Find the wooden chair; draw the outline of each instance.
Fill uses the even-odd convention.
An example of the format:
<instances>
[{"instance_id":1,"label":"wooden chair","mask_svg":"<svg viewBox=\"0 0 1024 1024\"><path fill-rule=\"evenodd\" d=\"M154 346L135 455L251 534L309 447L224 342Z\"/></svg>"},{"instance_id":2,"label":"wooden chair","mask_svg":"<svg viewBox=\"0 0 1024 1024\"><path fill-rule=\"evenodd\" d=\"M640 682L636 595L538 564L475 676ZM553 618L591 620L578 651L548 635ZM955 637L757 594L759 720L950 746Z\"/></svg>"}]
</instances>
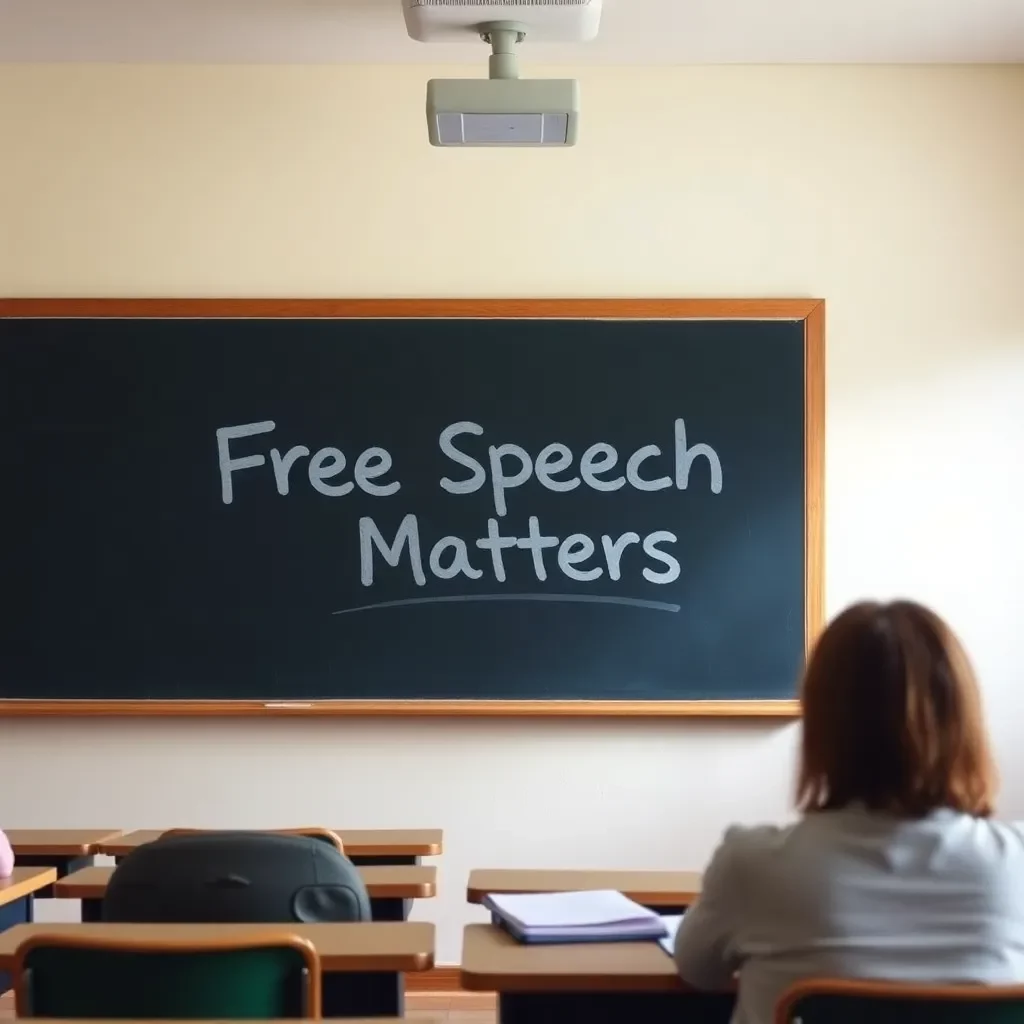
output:
<instances>
[{"instance_id":1,"label":"wooden chair","mask_svg":"<svg viewBox=\"0 0 1024 1024\"><path fill-rule=\"evenodd\" d=\"M241 931L215 937L188 939L153 938L144 940L41 932L18 946L13 967L16 1017L116 1019L266 1019L299 1018L319 1021L321 1014L321 968L316 950L309 940L285 931L246 937Z\"/></svg>"},{"instance_id":2,"label":"wooden chair","mask_svg":"<svg viewBox=\"0 0 1024 1024\"><path fill-rule=\"evenodd\" d=\"M823 979L814 979L797 983L785 992L776 1006L774 1024L916 1024L1024 1024L1024 985L991 986L979 984L938 985Z\"/></svg>"},{"instance_id":3,"label":"wooden chair","mask_svg":"<svg viewBox=\"0 0 1024 1024\"><path fill-rule=\"evenodd\" d=\"M264 831L274 834L307 836L322 840L334 846L338 852L344 855L344 848L342 840L338 834L328 829L321 827L304 827L300 828L267 830L252 830L256 831ZM225 830L186 828L175 828L164 832L161 838L180 835L199 834L218 831L231 831Z\"/></svg>"}]
</instances>

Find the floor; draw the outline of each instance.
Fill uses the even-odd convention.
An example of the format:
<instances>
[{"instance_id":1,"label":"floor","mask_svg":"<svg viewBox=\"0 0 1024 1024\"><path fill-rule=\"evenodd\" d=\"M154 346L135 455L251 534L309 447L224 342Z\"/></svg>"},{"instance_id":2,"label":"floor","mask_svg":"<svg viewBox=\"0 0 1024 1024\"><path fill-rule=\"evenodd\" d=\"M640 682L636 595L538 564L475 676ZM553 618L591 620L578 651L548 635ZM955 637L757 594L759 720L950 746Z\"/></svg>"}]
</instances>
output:
<instances>
[{"instance_id":1,"label":"floor","mask_svg":"<svg viewBox=\"0 0 1024 1024\"><path fill-rule=\"evenodd\" d=\"M495 997L484 994L453 992L437 993L412 993L406 996L406 1017L421 1024L496 1024ZM9 1020L14 1018L13 993L8 993L0 997L0 1020Z\"/></svg>"},{"instance_id":2,"label":"floor","mask_svg":"<svg viewBox=\"0 0 1024 1024\"><path fill-rule=\"evenodd\" d=\"M465 992L440 992L436 993L411 993L406 995L406 1017L422 1024L496 1024L495 996L486 994Z\"/></svg>"}]
</instances>

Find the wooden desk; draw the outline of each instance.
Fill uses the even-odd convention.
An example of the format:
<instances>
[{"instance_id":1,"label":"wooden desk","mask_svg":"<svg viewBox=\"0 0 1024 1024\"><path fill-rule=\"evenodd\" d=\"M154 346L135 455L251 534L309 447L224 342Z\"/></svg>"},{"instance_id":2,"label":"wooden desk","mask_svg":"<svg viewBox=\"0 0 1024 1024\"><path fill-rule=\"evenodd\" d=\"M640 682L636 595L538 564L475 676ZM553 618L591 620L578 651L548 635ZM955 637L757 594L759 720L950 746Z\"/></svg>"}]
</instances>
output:
<instances>
[{"instance_id":1,"label":"wooden desk","mask_svg":"<svg viewBox=\"0 0 1024 1024\"><path fill-rule=\"evenodd\" d=\"M58 877L93 864L95 854L100 852L100 846L107 841L112 841L122 834L119 829L10 829L5 831L14 851L17 863L23 866L52 866L57 868Z\"/></svg>"},{"instance_id":2,"label":"wooden desk","mask_svg":"<svg viewBox=\"0 0 1024 1024\"><path fill-rule=\"evenodd\" d=\"M409 1018L355 1018L339 1019L335 1022L323 1020L322 1024L409 1024ZM208 1020L173 1021L162 1019L153 1021L133 1020L130 1024L231 1024L231 1022ZM417 1024L443 1024L442 1017L416 1015ZM33 1024L67 1024L67 1019L61 1019L39 1018L32 1018ZM87 1024L127 1024L126 1020L102 1020L92 1019ZM263 1024L296 1024L296 1018L273 1021L264 1021Z\"/></svg>"},{"instance_id":3,"label":"wooden desk","mask_svg":"<svg viewBox=\"0 0 1024 1024\"><path fill-rule=\"evenodd\" d=\"M416 864L420 856L436 856L442 854L442 829L416 829L410 830L388 829L373 830L355 829L333 829L342 840L346 854L356 864ZM157 839L162 835L164 830L140 830L116 837L102 843L98 852L117 857L126 856L139 846Z\"/></svg>"},{"instance_id":4,"label":"wooden desk","mask_svg":"<svg viewBox=\"0 0 1024 1024\"><path fill-rule=\"evenodd\" d=\"M585 1021L589 1024L609 1024L629 1020L658 1024L685 1020L690 1024L728 1024L733 1008L733 994L699 994L683 985L676 972L674 962L656 942L590 943L567 945L521 945L503 931L489 925L470 925L465 928L460 973L462 987L469 990L498 992L500 1024L563 1024L568 1021Z\"/></svg>"},{"instance_id":5,"label":"wooden desk","mask_svg":"<svg viewBox=\"0 0 1024 1024\"><path fill-rule=\"evenodd\" d=\"M31 899L39 892L47 888L57 881L57 870L53 867L39 867L19 865L14 868L11 877L0 880L0 908L8 908L22 900ZM21 921L31 921L30 915Z\"/></svg>"},{"instance_id":6,"label":"wooden desk","mask_svg":"<svg viewBox=\"0 0 1024 1024\"><path fill-rule=\"evenodd\" d=\"M418 865L420 856L439 856L442 851L442 829L396 830L333 829L341 838L347 856L358 866L373 866ZM126 856L142 845L159 839L164 830L140 830L114 838L101 844L99 852L119 858ZM407 921L411 909L411 901L407 898L371 898L374 921Z\"/></svg>"},{"instance_id":7,"label":"wooden desk","mask_svg":"<svg viewBox=\"0 0 1024 1024\"><path fill-rule=\"evenodd\" d=\"M57 878L58 873L55 867L43 867L18 865L14 869L10 878L0 880L0 931L33 921L33 899L40 894L48 891ZM6 992L10 987L10 976L5 972L0 972L0 993Z\"/></svg>"},{"instance_id":8,"label":"wooden desk","mask_svg":"<svg viewBox=\"0 0 1024 1024\"><path fill-rule=\"evenodd\" d=\"M383 901L408 900L434 897L436 893L436 866L410 865L359 867L359 872L372 900ZM59 898L81 899L82 903L82 921L97 922L101 920L102 901L115 868L94 866L73 873L58 881L54 888L55 895Z\"/></svg>"},{"instance_id":9,"label":"wooden desk","mask_svg":"<svg viewBox=\"0 0 1024 1024\"><path fill-rule=\"evenodd\" d=\"M508 894L541 893L610 889L622 892L635 901L660 913L677 914L697 900L701 889L702 874L694 872L631 870L580 870L478 869L470 872L466 896L470 903L480 903L488 893Z\"/></svg>"},{"instance_id":10,"label":"wooden desk","mask_svg":"<svg viewBox=\"0 0 1024 1024\"><path fill-rule=\"evenodd\" d=\"M11 971L17 947L25 940L37 934L89 935L123 939L160 937L181 940L240 935L251 936L263 933L280 933L282 929L309 939L315 945L323 970L323 1013L325 1017L402 1016L404 1002L402 973L429 970L434 964L435 930L433 923L412 922L392 923L367 922L352 924L293 924L283 925L197 924L21 924L0 933L0 970Z\"/></svg>"},{"instance_id":11,"label":"wooden desk","mask_svg":"<svg viewBox=\"0 0 1024 1024\"><path fill-rule=\"evenodd\" d=\"M309 939L315 946L325 972L415 972L431 969L434 957L435 925L425 922L383 923L365 922L352 924L177 924L101 923L21 924L0 934L0 969L11 969L18 944L37 934L104 937L125 940L163 938L181 941L243 935L278 934L283 930Z\"/></svg>"}]
</instances>

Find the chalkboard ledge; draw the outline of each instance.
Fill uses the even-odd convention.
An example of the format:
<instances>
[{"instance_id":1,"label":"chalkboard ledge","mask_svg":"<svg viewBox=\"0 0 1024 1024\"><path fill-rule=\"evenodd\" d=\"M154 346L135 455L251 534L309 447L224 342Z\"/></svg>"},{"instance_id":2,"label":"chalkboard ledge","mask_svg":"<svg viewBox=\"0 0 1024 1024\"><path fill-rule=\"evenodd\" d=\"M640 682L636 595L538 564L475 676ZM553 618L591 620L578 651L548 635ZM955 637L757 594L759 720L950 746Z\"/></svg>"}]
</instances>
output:
<instances>
[{"instance_id":1,"label":"chalkboard ledge","mask_svg":"<svg viewBox=\"0 0 1024 1024\"><path fill-rule=\"evenodd\" d=\"M347 717L394 717L415 716L438 717L616 717L641 718L672 717L703 718L767 718L794 719L799 717L799 702L795 700L623 701L544 701L410 700L364 701L360 700L282 701L52 700L43 701L0 699L0 718L23 717L135 717L154 716L177 717L311 717L324 716Z\"/></svg>"}]
</instances>

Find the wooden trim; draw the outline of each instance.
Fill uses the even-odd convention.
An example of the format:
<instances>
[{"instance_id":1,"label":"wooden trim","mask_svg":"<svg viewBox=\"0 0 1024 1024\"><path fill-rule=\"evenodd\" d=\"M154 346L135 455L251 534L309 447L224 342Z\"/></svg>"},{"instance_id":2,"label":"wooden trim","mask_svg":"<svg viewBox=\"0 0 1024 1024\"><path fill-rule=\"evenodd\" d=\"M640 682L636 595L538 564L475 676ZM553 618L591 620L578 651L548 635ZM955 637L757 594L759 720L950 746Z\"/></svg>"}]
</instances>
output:
<instances>
[{"instance_id":1,"label":"wooden trim","mask_svg":"<svg viewBox=\"0 0 1024 1024\"><path fill-rule=\"evenodd\" d=\"M16 924L0 933L0 971L11 971L18 946L35 934L87 936L131 940L157 938L193 942L219 937L232 940L269 935L276 937L284 931L309 940L317 951L323 971L333 973L411 973L430 969L434 963L436 928L431 922L370 922L349 923L314 923L260 924L252 922L234 923L118 923Z\"/></svg>"},{"instance_id":2,"label":"wooden trim","mask_svg":"<svg viewBox=\"0 0 1024 1024\"><path fill-rule=\"evenodd\" d=\"M15 990L15 1016L32 1016L31 995L26 960L37 949L43 947L123 953L148 953L157 954L180 953L217 953L271 948L292 950L301 956L305 965L305 1019L320 1020L322 1015L322 976L320 960L314 944L308 939L283 929L280 933L217 935L202 939L178 939L161 936L150 938L128 939L113 936L77 935L65 931L37 933L24 940L15 951L12 979Z\"/></svg>"},{"instance_id":3,"label":"wooden trim","mask_svg":"<svg viewBox=\"0 0 1024 1024\"><path fill-rule=\"evenodd\" d=\"M703 874L698 872L633 869L499 869L477 868L471 870L466 885L466 900L472 904L481 904L489 894L532 894L587 890L618 890L635 902L645 906L669 906L687 908L698 900L703 886Z\"/></svg>"},{"instance_id":4,"label":"wooden trim","mask_svg":"<svg viewBox=\"0 0 1024 1024\"><path fill-rule=\"evenodd\" d=\"M0 299L0 318L233 318L237 319L434 318L705 319L806 320L822 302L816 299L634 299L624 298L602 299L243 299L29 299Z\"/></svg>"},{"instance_id":5,"label":"wooden trim","mask_svg":"<svg viewBox=\"0 0 1024 1024\"><path fill-rule=\"evenodd\" d=\"M463 929L461 984L467 991L508 993L577 992L599 993L617 991L637 993L687 991L688 987L680 978L672 959L654 942L556 944L552 945L523 945L501 929L485 924L470 924Z\"/></svg>"},{"instance_id":6,"label":"wooden trim","mask_svg":"<svg viewBox=\"0 0 1024 1024\"><path fill-rule=\"evenodd\" d=\"M456 965L436 967L426 971L405 975L405 986L406 992L452 992L463 991L460 980L461 968Z\"/></svg>"},{"instance_id":7,"label":"wooden trim","mask_svg":"<svg viewBox=\"0 0 1024 1024\"><path fill-rule=\"evenodd\" d=\"M385 856L390 857L437 856L443 853L443 832L439 829L354 829L334 828L346 849L346 855L352 858ZM96 852L117 857L126 856L145 843L156 841L164 835L166 830L158 829L141 829L118 835L114 838L97 846Z\"/></svg>"},{"instance_id":8,"label":"wooden trim","mask_svg":"<svg viewBox=\"0 0 1024 1024\"><path fill-rule=\"evenodd\" d=\"M799 701L792 700L678 701L313 701L293 707L269 706L261 701L66 701L0 700L0 718L81 716L86 717L292 717L344 716L353 717L385 717L397 715L436 717L627 717L631 718L676 717L793 718L799 716Z\"/></svg>"},{"instance_id":9,"label":"wooden trim","mask_svg":"<svg viewBox=\"0 0 1024 1024\"><path fill-rule=\"evenodd\" d=\"M366 888L370 899L429 899L436 895L437 868L433 866L415 865L356 865L355 869ZM103 900L116 868L105 866L89 866L71 873L53 883L53 895L58 899ZM0 902L3 902L4 890L0 886ZM30 871L39 869L20 869Z\"/></svg>"},{"instance_id":10,"label":"wooden trim","mask_svg":"<svg viewBox=\"0 0 1024 1024\"><path fill-rule=\"evenodd\" d=\"M53 886L54 898L61 899L99 900L104 898L111 877L116 868L103 866L94 866L80 869L61 878Z\"/></svg>"},{"instance_id":11,"label":"wooden trim","mask_svg":"<svg viewBox=\"0 0 1024 1024\"><path fill-rule=\"evenodd\" d=\"M429 899L435 897L437 890L437 868L433 866L415 865L357 865L356 868L366 887L371 899Z\"/></svg>"},{"instance_id":12,"label":"wooden trim","mask_svg":"<svg viewBox=\"0 0 1024 1024\"><path fill-rule=\"evenodd\" d=\"M805 326L805 642L808 650L823 626L824 546L824 300L809 298L712 299L215 299L142 298L138 299L48 299L0 298L0 318L82 318L247 319L432 318L802 320ZM0 718L72 716L117 717L303 717L318 716L378 717L389 716L498 717L677 717L794 718L799 716L799 700L665 701L541 701L361 700L265 701L0 700Z\"/></svg>"},{"instance_id":13,"label":"wooden trim","mask_svg":"<svg viewBox=\"0 0 1024 1024\"><path fill-rule=\"evenodd\" d=\"M1024 1003L1024 985L1000 985L958 984L933 985L888 981L867 981L832 979L810 979L796 983L783 992L775 1007L774 1024L791 1024L799 1001L817 995L847 998L917 1001L922 1000L969 1003L987 1003L1001 1001Z\"/></svg>"},{"instance_id":14,"label":"wooden trim","mask_svg":"<svg viewBox=\"0 0 1024 1024\"><path fill-rule=\"evenodd\" d=\"M344 855L345 851L341 838L334 832L326 828L313 826L285 829L259 830L270 834L299 836L309 838L316 838L327 842L335 848L339 854ZM179 827L166 830L161 838L169 838L177 836L197 835L239 830L204 829L184 827Z\"/></svg>"},{"instance_id":15,"label":"wooden trim","mask_svg":"<svg viewBox=\"0 0 1024 1024\"><path fill-rule=\"evenodd\" d=\"M8 829L6 833L16 857L44 856L51 857L82 857L101 852L100 848L103 843L113 841L123 835L123 830L117 829L100 830L26 829ZM34 842L24 838L25 834L33 834ZM84 833L89 835L87 841L75 833ZM75 835L75 841L68 840L68 835Z\"/></svg>"},{"instance_id":16,"label":"wooden trim","mask_svg":"<svg viewBox=\"0 0 1024 1024\"><path fill-rule=\"evenodd\" d=\"M825 438L825 306L823 301L816 304L805 319L805 528L804 546L805 566L805 642L808 655L824 625L824 579L825 543L824 539L825 469L824 460Z\"/></svg>"}]
</instances>

